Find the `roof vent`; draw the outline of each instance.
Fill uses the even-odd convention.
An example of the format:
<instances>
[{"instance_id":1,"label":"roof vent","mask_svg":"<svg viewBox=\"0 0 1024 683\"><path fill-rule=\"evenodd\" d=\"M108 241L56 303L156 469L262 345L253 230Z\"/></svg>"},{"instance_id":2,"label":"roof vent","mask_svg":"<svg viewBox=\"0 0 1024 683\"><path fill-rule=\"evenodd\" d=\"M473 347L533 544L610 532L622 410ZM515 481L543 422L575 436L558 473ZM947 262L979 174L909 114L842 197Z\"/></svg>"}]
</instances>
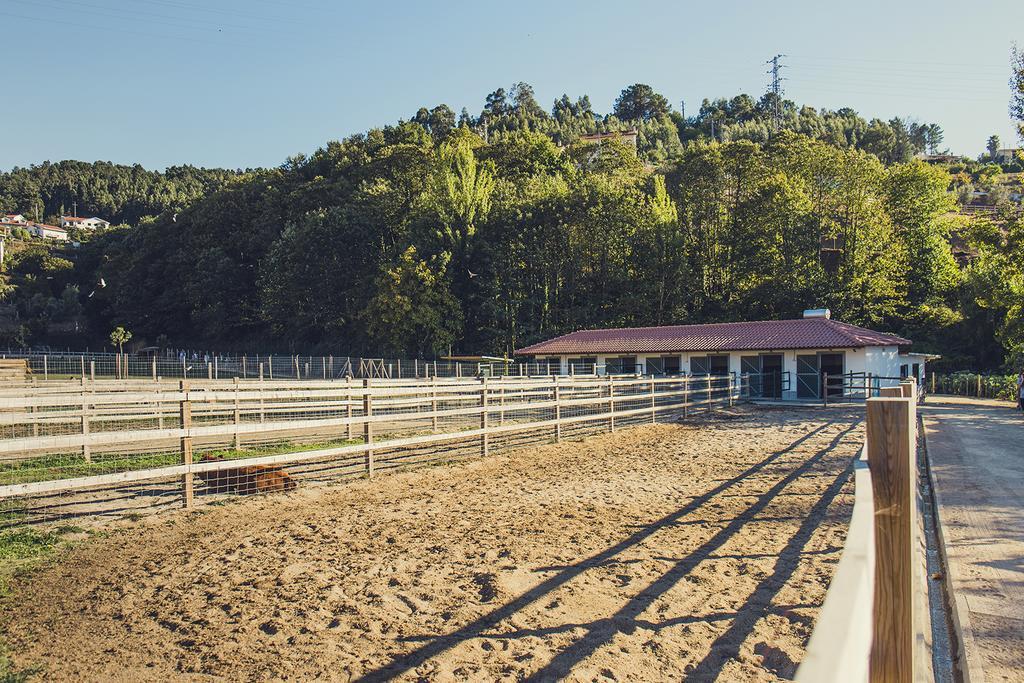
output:
<instances>
[{"instance_id":1,"label":"roof vent","mask_svg":"<svg viewBox=\"0 0 1024 683\"><path fill-rule=\"evenodd\" d=\"M803 312L803 318L823 318L830 319L831 313L829 309L825 308L818 309L808 309Z\"/></svg>"}]
</instances>

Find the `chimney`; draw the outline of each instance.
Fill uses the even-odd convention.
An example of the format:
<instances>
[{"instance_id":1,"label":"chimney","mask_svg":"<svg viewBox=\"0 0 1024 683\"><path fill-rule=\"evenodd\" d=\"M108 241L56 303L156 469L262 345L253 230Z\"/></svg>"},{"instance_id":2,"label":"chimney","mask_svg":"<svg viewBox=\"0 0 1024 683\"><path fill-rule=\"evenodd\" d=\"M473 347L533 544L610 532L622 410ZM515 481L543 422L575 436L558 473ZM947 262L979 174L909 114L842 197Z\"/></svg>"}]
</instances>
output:
<instances>
[{"instance_id":1,"label":"chimney","mask_svg":"<svg viewBox=\"0 0 1024 683\"><path fill-rule=\"evenodd\" d=\"M818 309L810 309L804 310L803 314L803 318L823 318L830 319L831 313L829 309L825 308Z\"/></svg>"}]
</instances>

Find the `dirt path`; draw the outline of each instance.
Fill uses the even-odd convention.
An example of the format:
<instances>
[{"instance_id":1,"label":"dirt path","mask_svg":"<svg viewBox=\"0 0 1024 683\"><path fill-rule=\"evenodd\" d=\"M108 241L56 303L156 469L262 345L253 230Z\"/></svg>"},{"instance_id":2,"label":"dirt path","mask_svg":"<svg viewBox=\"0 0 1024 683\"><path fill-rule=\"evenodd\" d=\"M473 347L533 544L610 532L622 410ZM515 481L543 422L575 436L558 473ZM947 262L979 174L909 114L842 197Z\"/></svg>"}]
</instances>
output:
<instances>
[{"instance_id":1,"label":"dirt path","mask_svg":"<svg viewBox=\"0 0 1024 683\"><path fill-rule=\"evenodd\" d=\"M772 680L793 675L842 547L852 497L847 468L863 437L858 411L759 411L728 421L635 428L582 441L534 448L453 467L437 467L338 486L217 506L196 514L160 515L82 547L20 587L5 607L2 621L10 649L18 666L40 664L48 678L162 680L174 675L200 680L212 675L234 679L421 680L624 680Z\"/></svg>"},{"instance_id":2,"label":"dirt path","mask_svg":"<svg viewBox=\"0 0 1024 683\"><path fill-rule=\"evenodd\" d=\"M952 593L961 655L959 664L971 681L1018 681L1024 678L1024 563L1024 450L1021 446L1024 418L1009 402L945 396L930 396L922 409L935 497L947 567L947 585Z\"/></svg>"}]
</instances>

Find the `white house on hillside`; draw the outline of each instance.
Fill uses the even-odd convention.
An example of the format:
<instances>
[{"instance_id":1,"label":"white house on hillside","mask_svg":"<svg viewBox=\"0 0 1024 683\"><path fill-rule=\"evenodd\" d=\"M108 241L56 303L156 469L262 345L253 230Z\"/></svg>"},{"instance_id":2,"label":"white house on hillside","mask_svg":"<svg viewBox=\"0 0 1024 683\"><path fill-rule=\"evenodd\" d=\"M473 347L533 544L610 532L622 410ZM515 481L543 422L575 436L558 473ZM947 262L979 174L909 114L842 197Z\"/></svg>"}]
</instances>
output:
<instances>
[{"instance_id":1,"label":"white house on hillside","mask_svg":"<svg viewBox=\"0 0 1024 683\"><path fill-rule=\"evenodd\" d=\"M69 239L68 232L64 229L60 227L39 223L32 223L26 226L29 233L33 236L45 239L50 239L60 241L66 241Z\"/></svg>"},{"instance_id":2,"label":"white house on hillside","mask_svg":"<svg viewBox=\"0 0 1024 683\"><path fill-rule=\"evenodd\" d=\"M60 222L60 227L65 228L77 228L94 230L102 228L104 229L110 226L109 222L97 217L85 218L73 216L62 216Z\"/></svg>"},{"instance_id":3,"label":"white house on hillside","mask_svg":"<svg viewBox=\"0 0 1024 683\"><path fill-rule=\"evenodd\" d=\"M764 398L795 399L821 398L827 377L830 396L843 394L867 382L870 374L873 386L889 386L908 376L923 382L926 362L937 357L909 351L909 339L832 320L827 309L806 311L802 319L577 331L517 350L515 355L532 357L552 374L578 373L672 375L749 375L752 396Z\"/></svg>"},{"instance_id":4,"label":"white house on hillside","mask_svg":"<svg viewBox=\"0 0 1024 683\"><path fill-rule=\"evenodd\" d=\"M0 221L5 224L20 225L24 225L28 223L28 221L23 214L5 213Z\"/></svg>"}]
</instances>

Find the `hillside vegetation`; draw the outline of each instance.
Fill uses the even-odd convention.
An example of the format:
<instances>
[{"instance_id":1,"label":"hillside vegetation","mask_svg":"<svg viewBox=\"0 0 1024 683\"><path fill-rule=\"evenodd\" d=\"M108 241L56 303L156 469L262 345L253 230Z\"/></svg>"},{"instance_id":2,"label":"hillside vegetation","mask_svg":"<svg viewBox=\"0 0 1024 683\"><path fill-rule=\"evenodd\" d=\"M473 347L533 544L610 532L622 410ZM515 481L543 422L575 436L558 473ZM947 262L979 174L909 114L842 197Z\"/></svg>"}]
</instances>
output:
<instances>
[{"instance_id":1,"label":"hillside vegetation","mask_svg":"<svg viewBox=\"0 0 1024 683\"><path fill-rule=\"evenodd\" d=\"M528 85L516 84L511 90L492 93L479 117L443 106L421 110L410 120L330 143L310 155L290 158L279 167L218 176L198 198L156 208L135 227L110 230L73 251L73 282L33 279L57 300L74 284L83 308L83 338L100 339L116 324L132 329L140 343L161 339L182 345L427 356L452 349L501 354L530 342L583 327L662 324L797 316L807 306L828 306L839 319L903 333L958 367L993 368L1021 353L1022 227L1014 215L968 220L953 213L957 198L949 172L911 159L913 154L941 143L938 126L864 119L849 110L831 112L781 103L783 130L772 133L771 98L706 101L696 117L684 118L645 85L625 89L610 116L595 116L587 98L557 100L549 113L538 106ZM618 140L589 144L581 135L636 128L638 147ZM28 343L45 339L30 329Z\"/></svg>"}]
</instances>

